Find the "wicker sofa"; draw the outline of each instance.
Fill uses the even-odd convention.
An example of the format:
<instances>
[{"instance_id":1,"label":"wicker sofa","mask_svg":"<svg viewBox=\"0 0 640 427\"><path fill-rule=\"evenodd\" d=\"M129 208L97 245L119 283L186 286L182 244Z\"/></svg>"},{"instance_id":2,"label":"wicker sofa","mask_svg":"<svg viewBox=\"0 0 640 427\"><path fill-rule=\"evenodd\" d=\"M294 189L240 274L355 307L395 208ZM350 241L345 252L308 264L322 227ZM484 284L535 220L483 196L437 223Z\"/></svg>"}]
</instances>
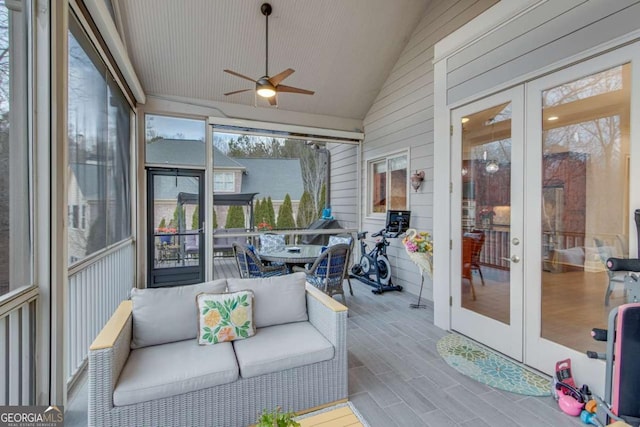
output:
<instances>
[{"instance_id":1,"label":"wicker sofa","mask_svg":"<svg viewBox=\"0 0 640 427\"><path fill-rule=\"evenodd\" d=\"M347 398L347 308L310 285L304 283L304 273L265 279L228 279L229 287L256 289L254 300L254 318L258 327L255 336L243 340L203 346L197 344L197 338L156 344L159 325L145 344L135 329L144 327L144 304L138 304L140 292L121 304L90 347L89 356L89 426L153 425L158 426L244 426L254 423L262 410L280 408L297 412L343 400ZM306 302L307 321L299 321L260 328L258 320L261 301L265 302L260 285L273 297L274 284L293 281L302 282L302 300ZM331 344L315 354L303 354L307 337L319 334L319 340ZM188 299L196 311L193 295L199 289L180 287L190 290L177 296L168 290L164 298L172 300L176 306ZM154 321L182 325L192 322L164 313L163 318ZM194 373L194 369L210 370L219 365L225 365L224 358L233 360L223 374L216 372ZM286 313L281 302L267 308L286 320ZM282 304L292 300L290 296L282 295ZM267 363L262 358L278 353ZM231 351L231 356L221 354ZM165 372L176 369L173 374Z\"/></svg>"}]
</instances>

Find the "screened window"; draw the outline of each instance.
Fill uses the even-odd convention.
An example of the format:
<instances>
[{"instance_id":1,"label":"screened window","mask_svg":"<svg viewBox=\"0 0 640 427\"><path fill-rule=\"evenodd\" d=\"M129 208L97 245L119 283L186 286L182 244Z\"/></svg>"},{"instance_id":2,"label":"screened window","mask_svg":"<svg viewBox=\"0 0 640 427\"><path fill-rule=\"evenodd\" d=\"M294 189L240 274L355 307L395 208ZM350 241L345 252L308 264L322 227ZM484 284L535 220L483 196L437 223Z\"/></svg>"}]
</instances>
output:
<instances>
[{"instance_id":1,"label":"screened window","mask_svg":"<svg viewBox=\"0 0 640 427\"><path fill-rule=\"evenodd\" d=\"M169 164L174 165L205 166L206 157L205 136L205 120L200 120L147 114L145 117L146 137L145 163L158 165Z\"/></svg>"},{"instance_id":2,"label":"screened window","mask_svg":"<svg viewBox=\"0 0 640 427\"><path fill-rule=\"evenodd\" d=\"M10 291L26 285L30 285L32 280L32 254L30 228L31 216L29 200L30 160L28 134L28 115L27 70L29 49L27 40L28 24L28 12L24 4L12 2L8 4L0 0L0 296Z\"/></svg>"},{"instance_id":3,"label":"screened window","mask_svg":"<svg viewBox=\"0 0 640 427\"><path fill-rule=\"evenodd\" d=\"M235 192L235 174L232 172L215 172L214 175L214 192Z\"/></svg>"},{"instance_id":4,"label":"screened window","mask_svg":"<svg viewBox=\"0 0 640 427\"><path fill-rule=\"evenodd\" d=\"M69 156L68 201L69 205L69 264L79 261L111 245L131 236L130 152L132 111L126 99L75 19L70 17L69 28L68 122Z\"/></svg>"},{"instance_id":5,"label":"screened window","mask_svg":"<svg viewBox=\"0 0 640 427\"><path fill-rule=\"evenodd\" d=\"M398 209L402 210L407 209L407 171L408 159L407 154L397 154L386 157L372 160L368 162L370 196L369 213L383 213L390 209Z\"/></svg>"}]
</instances>

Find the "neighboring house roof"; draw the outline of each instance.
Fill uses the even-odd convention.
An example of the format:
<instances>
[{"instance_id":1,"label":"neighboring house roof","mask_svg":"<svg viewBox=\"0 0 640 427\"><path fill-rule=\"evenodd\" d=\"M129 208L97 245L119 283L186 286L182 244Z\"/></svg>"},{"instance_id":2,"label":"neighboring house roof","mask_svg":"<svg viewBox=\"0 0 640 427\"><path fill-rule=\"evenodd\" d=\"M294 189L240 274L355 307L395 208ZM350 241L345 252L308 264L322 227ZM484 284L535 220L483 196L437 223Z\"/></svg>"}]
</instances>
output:
<instances>
[{"instance_id":1,"label":"neighboring house roof","mask_svg":"<svg viewBox=\"0 0 640 427\"><path fill-rule=\"evenodd\" d=\"M146 162L152 164L173 164L196 165L205 165L205 142L200 140L178 139L159 139L145 145L146 155Z\"/></svg>"},{"instance_id":2,"label":"neighboring house roof","mask_svg":"<svg viewBox=\"0 0 640 427\"><path fill-rule=\"evenodd\" d=\"M234 158L234 160L242 164L246 167L246 173L242 176L241 193L258 193L258 198L270 197L274 200L283 200L288 193L292 200L300 200L304 191L300 160L296 159L249 158Z\"/></svg>"},{"instance_id":3,"label":"neighboring house roof","mask_svg":"<svg viewBox=\"0 0 640 427\"><path fill-rule=\"evenodd\" d=\"M173 176L156 176L153 178L155 179L154 198L157 200L177 200L178 194L181 193L198 193L198 180L194 177L186 177L184 176L178 177L176 186L176 178Z\"/></svg>"},{"instance_id":4,"label":"neighboring house roof","mask_svg":"<svg viewBox=\"0 0 640 427\"><path fill-rule=\"evenodd\" d=\"M213 151L213 162L214 168L232 168L244 170L245 166L240 163L232 158L229 157L224 153L220 150L214 146Z\"/></svg>"},{"instance_id":5,"label":"neighboring house roof","mask_svg":"<svg viewBox=\"0 0 640 427\"><path fill-rule=\"evenodd\" d=\"M98 184L97 173L98 167L96 164L72 163L70 165L73 174L76 180L76 182L85 200L98 200Z\"/></svg>"}]
</instances>

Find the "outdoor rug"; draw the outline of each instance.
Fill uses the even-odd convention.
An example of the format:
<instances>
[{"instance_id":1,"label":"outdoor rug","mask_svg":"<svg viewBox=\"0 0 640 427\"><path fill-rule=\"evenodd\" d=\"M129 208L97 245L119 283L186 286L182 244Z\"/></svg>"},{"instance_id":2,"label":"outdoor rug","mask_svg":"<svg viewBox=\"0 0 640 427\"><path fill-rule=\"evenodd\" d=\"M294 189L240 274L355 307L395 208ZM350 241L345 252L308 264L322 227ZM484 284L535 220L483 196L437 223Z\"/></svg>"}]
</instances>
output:
<instances>
[{"instance_id":1,"label":"outdoor rug","mask_svg":"<svg viewBox=\"0 0 640 427\"><path fill-rule=\"evenodd\" d=\"M347 402L338 404L316 411L301 415L295 418L301 425L303 427L307 427L331 425L343 425L369 427L369 425L351 402ZM357 419L357 421L353 422L353 414ZM323 416L315 417L321 414L326 414L326 416L322 417ZM356 424L359 420L360 424ZM313 421L310 420L312 417Z\"/></svg>"},{"instance_id":2,"label":"outdoor rug","mask_svg":"<svg viewBox=\"0 0 640 427\"><path fill-rule=\"evenodd\" d=\"M533 396L549 396L551 389L550 380L535 373L495 352L477 344L466 338L456 334L449 334L438 341L437 346L438 352L449 365L461 373L477 381L492 387L519 394Z\"/></svg>"}]
</instances>

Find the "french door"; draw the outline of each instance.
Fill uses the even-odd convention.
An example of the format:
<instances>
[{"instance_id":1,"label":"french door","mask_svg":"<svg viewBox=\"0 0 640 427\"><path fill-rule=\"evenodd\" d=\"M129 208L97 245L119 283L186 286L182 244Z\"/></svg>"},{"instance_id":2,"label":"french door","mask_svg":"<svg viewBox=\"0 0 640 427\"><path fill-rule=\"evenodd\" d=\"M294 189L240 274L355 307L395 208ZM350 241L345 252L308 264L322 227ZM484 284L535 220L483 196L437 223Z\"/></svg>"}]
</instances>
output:
<instances>
[{"instance_id":1,"label":"french door","mask_svg":"<svg viewBox=\"0 0 640 427\"><path fill-rule=\"evenodd\" d=\"M604 367L602 362L587 359L586 350L604 351L604 345L592 340L589 332L594 327L606 328L609 311L626 301L622 286L611 279L604 266L607 257L637 257L636 229L633 212L640 207L640 168L633 166L640 150L640 135L633 124L640 122L639 98L636 82L640 81L638 43L599 56L473 103L452 110L452 187L451 258L452 328L536 369L552 374L556 361L571 357L576 372L595 373L584 379L601 391Z\"/></svg>"},{"instance_id":2,"label":"french door","mask_svg":"<svg viewBox=\"0 0 640 427\"><path fill-rule=\"evenodd\" d=\"M452 210L454 217L451 228L453 253L451 266L452 288L452 328L518 360L522 359L523 247L521 243L523 234L523 88L519 87L481 100L452 111L452 155L453 185Z\"/></svg>"},{"instance_id":3,"label":"french door","mask_svg":"<svg viewBox=\"0 0 640 427\"><path fill-rule=\"evenodd\" d=\"M640 171L635 167L640 141L634 125L638 123L638 109L632 112L631 105L639 100L637 84L640 80L638 53L640 46L636 43L533 81L526 86L527 110L526 158L528 166L525 179L527 224L531 224L525 235L527 254L525 289L525 360L528 365L547 372L559 360L571 357L575 372L599 373L584 380L597 390L603 388L604 371L602 362L589 359L584 355L587 350L605 352L605 344L591 340L590 332L593 327L606 328L609 311L626 302L622 283L611 281L604 264L608 257L637 257L636 229L633 212L640 207Z\"/></svg>"}]
</instances>

